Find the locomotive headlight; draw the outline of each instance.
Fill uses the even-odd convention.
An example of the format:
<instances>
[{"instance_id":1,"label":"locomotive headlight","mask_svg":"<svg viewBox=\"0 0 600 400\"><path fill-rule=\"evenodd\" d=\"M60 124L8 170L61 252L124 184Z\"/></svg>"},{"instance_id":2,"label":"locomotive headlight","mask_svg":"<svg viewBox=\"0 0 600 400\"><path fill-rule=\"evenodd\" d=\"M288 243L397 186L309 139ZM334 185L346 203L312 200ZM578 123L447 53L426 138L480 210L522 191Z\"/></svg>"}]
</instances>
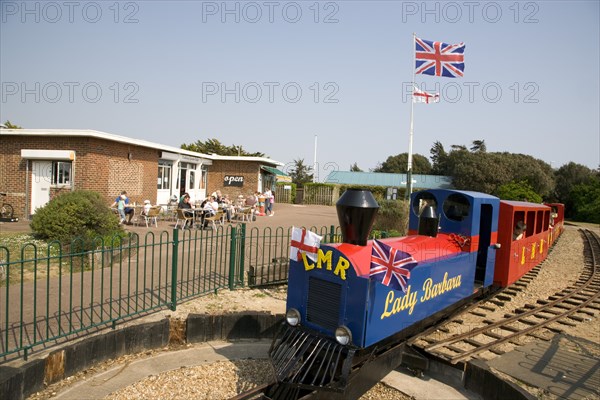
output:
<instances>
[{"instance_id":1,"label":"locomotive headlight","mask_svg":"<svg viewBox=\"0 0 600 400\"><path fill-rule=\"evenodd\" d=\"M347 345L352 341L352 337L351 332L347 327L342 325L336 329L335 334L336 340L342 345Z\"/></svg>"},{"instance_id":2,"label":"locomotive headlight","mask_svg":"<svg viewBox=\"0 0 600 400\"><path fill-rule=\"evenodd\" d=\"M300 313L297 309L291 308L286 312L286 319L287 323L291 326L296 326L300 323L301 317Z\"/></svg>"}]
</instances>

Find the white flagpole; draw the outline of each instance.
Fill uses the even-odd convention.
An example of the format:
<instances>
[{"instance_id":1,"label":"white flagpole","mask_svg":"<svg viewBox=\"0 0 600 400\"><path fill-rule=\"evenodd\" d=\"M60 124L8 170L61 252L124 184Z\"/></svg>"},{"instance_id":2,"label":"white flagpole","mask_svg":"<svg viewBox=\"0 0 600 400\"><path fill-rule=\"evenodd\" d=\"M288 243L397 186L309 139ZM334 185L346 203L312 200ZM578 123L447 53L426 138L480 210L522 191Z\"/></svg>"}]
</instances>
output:
<instances>
[{"instance_id":1,"label":"white flagpole","mask_svg":"<svg viewBox=\"0 0 600 400\"><path fill-rule=\"evenodd\" d=\"M413 43L412 47L413 57L413 61L412 65L413 71L413 76L411 90L411 96L410 100L411 104L410 125L409 136L409 143L407 172L407 176L406 193L405 195L406 199L410 199L410 195L412 192L412 156L413 144L414 122L414 97L416 61L416 35L417 34L413 33Z\"/></svg>"},{"instance_id":2,"label":"white flagpole","mask_svg":"<svg viewBox=\"0 0 600 400\"><path fill-rule=\"evenodd\" d=\"M314 149L313 168L313 183L314 183L318 182L318 178L317 161L317 136L315 133L314 138Z\"/></svg>"}]
</instances>

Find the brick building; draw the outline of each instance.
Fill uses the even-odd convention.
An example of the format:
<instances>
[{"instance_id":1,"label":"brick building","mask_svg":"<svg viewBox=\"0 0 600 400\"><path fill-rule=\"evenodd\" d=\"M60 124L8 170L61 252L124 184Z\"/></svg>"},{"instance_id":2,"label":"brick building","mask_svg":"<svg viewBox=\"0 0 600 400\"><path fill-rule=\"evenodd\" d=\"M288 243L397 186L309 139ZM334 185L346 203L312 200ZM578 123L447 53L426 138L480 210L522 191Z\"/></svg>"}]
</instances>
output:
<instances>
[{"instance_id":1,"label":"brick building","mask_svg":"<svg viewBox=\"0 0 600 400\"><path fill-rule=\"evenodd\" d=\"M283 164L264 157L243 157L208 155L150 142L91 130L64 130L0 129L0 192L7 192L6 202L12 205L17 216L29 216L55 196L64 191L77 190L93 190L103 195L109 205L121 190L126 190L132 201L141 202L147 198L154 204L166 204L172 196L188 192L194 200L201 200L216 189L233 196L264 190L274 184L276 178L269 170Z\"/></svg>"}]
</instances>

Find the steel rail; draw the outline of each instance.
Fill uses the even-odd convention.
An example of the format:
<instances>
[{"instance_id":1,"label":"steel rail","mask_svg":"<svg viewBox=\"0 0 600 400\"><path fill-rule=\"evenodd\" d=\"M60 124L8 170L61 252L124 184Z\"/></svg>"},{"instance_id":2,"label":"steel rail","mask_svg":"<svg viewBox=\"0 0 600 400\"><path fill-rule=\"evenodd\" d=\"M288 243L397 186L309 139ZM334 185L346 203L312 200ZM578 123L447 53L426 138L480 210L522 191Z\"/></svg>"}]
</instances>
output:
<instances>
[{"instance_id":1,"label":"steel rail","mask_svg":"<svg viewBox=\"0 0 600 400\"><path fill-rule=\"evenodd\" d=\"M565 295L544 305L502 320L490 325L472 330L463 334L456 335L428 346L424 350L428 352L432 350L452 344L468 338L500 328L514 322L522 320L528 316L537 314L553 307L577 295L581 296L581 292L591 285L598 276L598 265L596 252L600 252L600 250L594 248L600 247L600 240L596 234L588 230L587 231L579 230L583 232L591 251L592 265L592 272L586 282ZM596 292L584 302L560 314L545 320L537 324L504 337L475 348L464 352L457 356L450 359L451 363L455 363L466 359L471 355L480 352L504 342L529 333L545 326L560 319L567 317L592 303L600 296L600 292ZM596 241L597 247L592 244L592 238Z\"/></svg>"}]
</instances>

